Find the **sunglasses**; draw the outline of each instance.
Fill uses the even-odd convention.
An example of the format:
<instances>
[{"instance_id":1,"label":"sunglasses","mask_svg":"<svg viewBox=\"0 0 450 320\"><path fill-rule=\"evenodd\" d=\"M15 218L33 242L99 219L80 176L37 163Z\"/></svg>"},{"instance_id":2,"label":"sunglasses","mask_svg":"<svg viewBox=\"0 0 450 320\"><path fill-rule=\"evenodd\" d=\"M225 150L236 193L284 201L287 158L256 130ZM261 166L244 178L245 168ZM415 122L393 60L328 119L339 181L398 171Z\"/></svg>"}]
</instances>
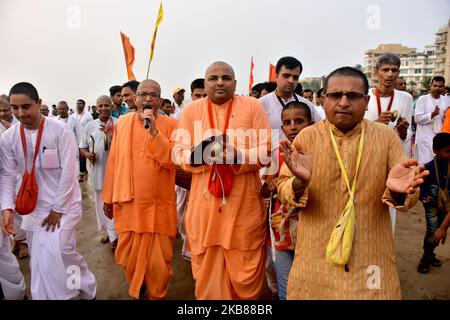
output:
<instances>
[{"instance_id":1,"label":"sunglasses","mask_svg":"<svg viewBox=\"0 0 450 320\"><path fill-rule=\"evenodd\" d=\"M331 100L338 101L340 101L344 95L345 96L348 100L353 102L358 101L365 97L366 95L356 92L354 92L350 91L350 92L343 93L345 92L335 92L325 93L325 96Z\"/></svg>"}]
</instances>

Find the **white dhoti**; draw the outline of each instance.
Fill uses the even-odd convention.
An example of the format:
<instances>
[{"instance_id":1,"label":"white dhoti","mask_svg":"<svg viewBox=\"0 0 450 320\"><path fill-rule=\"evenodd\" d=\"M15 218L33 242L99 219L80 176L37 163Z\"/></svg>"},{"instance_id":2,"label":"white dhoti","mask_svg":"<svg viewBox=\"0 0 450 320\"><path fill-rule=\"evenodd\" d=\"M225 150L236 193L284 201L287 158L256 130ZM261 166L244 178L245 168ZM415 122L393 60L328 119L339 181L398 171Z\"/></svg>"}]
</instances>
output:
<instances>
[{"instance_id":1,"label":"white dhoti","mask_svg":"<svg viewBox=\"0 0 450 320\"><path fill-rule=\"evenodd\" d=\"M20 215L14 211L14 228L17 232L18 233L14 236L14 240L20 242L27 244L26 233L26 231L22 229L21 230L22 216Z\"/></svg>"},{"instance_id":2,"label":"white dhoti","mask_svg":"<svg viewBox=\"0 0 450 320\"><path fill-rule=\"evenodd\" d=\"M185 217L187 209L188 202L189 196L189 191L183 188L176 185L175 188L176 195L176 199L178 223L178 230L181 236L183 241L182 248L182 256L188 259L191 259L191 254L188 248L187 238L185 228Z\"/></svg>"},{"instance_id":3,"label":"white dhoti","mask_svg":"<svg viewBox=\"0 0 450 320\"><path fill-rule=\"evenodd\" d=\"M79 295L80 299L93 299L96 295L96 280L93 274L89 270L84 258L76 251L76 229L58 229L46 231L46 227L39 230L27 232L27 236L29 244L30 254L31 284L30 289L33 300L67 300Z\"/></svg>"},{"instance_id":4,"label":"white dhoti","mask_svg":"<svg viewBox=\"0 0 450 320\"><path fill-rule=\"evenodd\" d=\"M395 209L391 207L389 207L390 218L391 220L392 232L394 236L395 231L396 219L396 209Z\"/></svg>"},{"instance_id":5,"label":"white dhoti","mask_svg":"<svg viewBox=\"0 0 450 320\"><path fill-rule=\"evenodd\" d=\"M434 156L433 148L432 147L432 143L433 137L430 137L430 141L428 142L423 141L419 143L416 144L417 148L417 159L419 163L420 164L424 164L432 160L433 160Z\"/></svg>"},{"instance_id":6,"label":"white dhoti","mask_svg":"<svg viewBox=\"0 0 450 320\"><path fill-rule=\"evenodd\" d=\"M10 244L10 239L0 231L0 281L1 289L6 300L20 300L24 298L25 290L25 283L24 278L21 272L20 273L19 265L15 256L12 254Z\"/></svg>"},{"instance_id":7,"label":"white dhoti","mask_svg":"<svg viewBox=\"0 0 450 320\"><path fill-rule=\"evenodd\" d=\"M102 190L97 190L95 193L95 200L96 212L98 227L98 231L101 231L106 230L106 233L107 231L110 242L116 241L117 237L117 232L116 232L113 219L109 219L104 213L103 208L104 203L103 201Z\"/></svg>"}]
</instances>

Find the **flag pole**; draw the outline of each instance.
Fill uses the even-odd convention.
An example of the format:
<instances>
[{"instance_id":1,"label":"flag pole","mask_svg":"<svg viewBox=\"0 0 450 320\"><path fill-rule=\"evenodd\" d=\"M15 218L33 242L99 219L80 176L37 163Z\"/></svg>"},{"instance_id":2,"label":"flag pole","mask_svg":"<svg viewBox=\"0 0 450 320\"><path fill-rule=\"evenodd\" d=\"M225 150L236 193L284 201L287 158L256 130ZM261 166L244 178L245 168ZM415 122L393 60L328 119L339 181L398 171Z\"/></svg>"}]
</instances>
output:
<instances>
[{"instance_id":1,"label":"flag pole","mask_svg":"<svg viewBox=\"0 0 450 320\"><path fill-rule=\"evenodd\" d=\"M160 5L154 31L151 44L149 61L148 66L146 78L148 81L150 69L150 65L153 58L155 42L156 42L156 37L158 28L163 19L163 10L162 3L161 1Z\"/></svg>"}]
</instances>

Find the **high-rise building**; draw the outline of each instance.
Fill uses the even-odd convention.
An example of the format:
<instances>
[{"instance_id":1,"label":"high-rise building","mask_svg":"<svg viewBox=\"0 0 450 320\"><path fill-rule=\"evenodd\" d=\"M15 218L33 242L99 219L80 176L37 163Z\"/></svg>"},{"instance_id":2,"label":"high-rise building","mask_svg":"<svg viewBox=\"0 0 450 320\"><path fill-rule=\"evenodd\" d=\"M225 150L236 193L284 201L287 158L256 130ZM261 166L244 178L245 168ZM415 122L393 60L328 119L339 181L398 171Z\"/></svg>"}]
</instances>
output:
<instances>
[{"instance_id":1,"label":"high-rise building","mask_svg":"<svg viewBox=\"0 0 450 320\"><path fill-rule=\"evenodd\" d=\"M427 91L426 84L434 75L436 55L436 47L435 43L430 45L426 45L424 52L409 53L407 56L401 57L400 75L404 78L407 84L408 89L418 90L421 92Z\"/></svg>"},{"instance_id":2,"label":"high-rise building","mask_svg":"<svg viewBox=\"0 0 450 320\"><path fill-rule=\"evenodd\" d=\"M436 35L435 43L436 45L436 55L435 68L434 75L439 75L444 77L447 85L450 83L450 44L449 40L450 36L449 37L450 29L450 19L446 26L440 28Z\"/></svg>"}]
</instances>

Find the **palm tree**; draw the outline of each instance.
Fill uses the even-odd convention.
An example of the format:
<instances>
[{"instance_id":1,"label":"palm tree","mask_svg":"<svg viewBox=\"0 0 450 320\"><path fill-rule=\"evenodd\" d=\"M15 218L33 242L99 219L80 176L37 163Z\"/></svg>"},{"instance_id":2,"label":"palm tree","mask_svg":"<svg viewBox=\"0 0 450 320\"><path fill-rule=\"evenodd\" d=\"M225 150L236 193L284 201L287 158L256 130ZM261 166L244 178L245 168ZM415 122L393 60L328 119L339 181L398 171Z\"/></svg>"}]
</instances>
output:
<instances>
[{"instance_id":1,"label":"palm tree","mask_svg":"<svg viewBox=\"0 0 450 320\"><path fill-rule=\"evenodd\" d=\"M413 91L417 85L417 83L413 81L410 81L408 84L410 88L410 91Z\"/></svg>"},{"instance_id":2,"label":"palm tree","mask_svg":"<svg viewBox=\"0 0 450 320\"><path fill-rule=\"evenodd\" d=\"M430 90L431 84L431 79L433 78L429 77L425 77L423 81L421 83L423 87L423 89L426 93L427 92Z\"/></svg>"}]
</instances>

